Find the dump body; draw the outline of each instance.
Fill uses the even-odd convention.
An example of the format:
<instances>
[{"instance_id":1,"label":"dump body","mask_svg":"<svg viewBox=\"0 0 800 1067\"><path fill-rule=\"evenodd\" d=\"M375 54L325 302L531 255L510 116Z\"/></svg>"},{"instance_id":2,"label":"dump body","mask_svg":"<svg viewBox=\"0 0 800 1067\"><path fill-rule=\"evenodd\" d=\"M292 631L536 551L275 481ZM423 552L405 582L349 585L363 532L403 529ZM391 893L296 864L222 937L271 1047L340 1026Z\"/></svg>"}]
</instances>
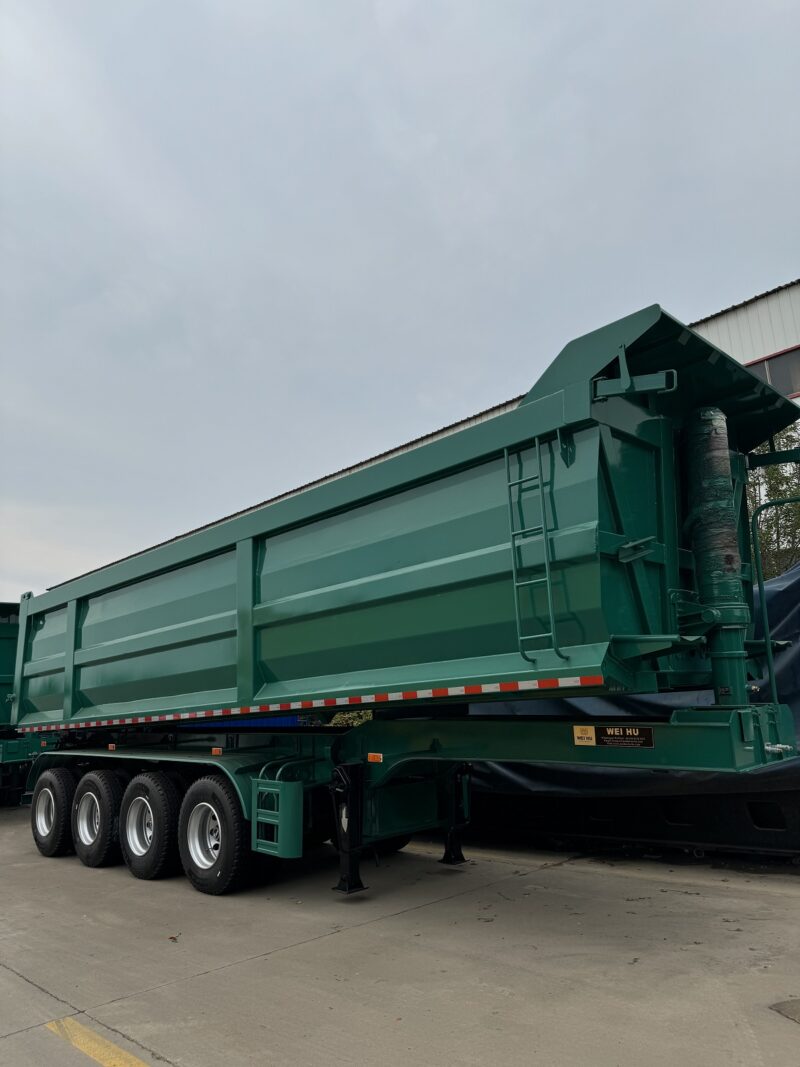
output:
<instances>
[{"instance_id":1,"label":"dump body","mask_svg":"<svg viewBox=\"0 0 800 1067\"><path fill-rule=\"evenodd\" d=\"M686 420L703 405L714 404L725 414L730 441L741 559L750 560L744 496L746 453L796 418L797 408L692 331L654 306L568 344L516 409L186 536L22 601L13 721L22 728L143 721L208 712L241 714L443 700L507 697L509 691L657 691L709 684L711 667L693 609L698 597L685 469ZM746 561L741 570L747 597L752 575Z\"/></svg>"}]
</instances>

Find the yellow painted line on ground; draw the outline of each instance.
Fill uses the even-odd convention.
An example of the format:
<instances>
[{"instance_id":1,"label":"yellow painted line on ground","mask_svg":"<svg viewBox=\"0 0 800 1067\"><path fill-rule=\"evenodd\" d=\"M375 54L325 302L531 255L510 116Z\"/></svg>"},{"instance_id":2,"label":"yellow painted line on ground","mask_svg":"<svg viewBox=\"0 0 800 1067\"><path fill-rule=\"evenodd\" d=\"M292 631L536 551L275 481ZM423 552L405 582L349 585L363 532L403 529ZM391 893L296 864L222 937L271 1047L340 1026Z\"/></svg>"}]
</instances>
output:
<instances>
[{"instance_id":1,"label":"yellow painted line on ground","mask_svg":"<svg viewBox=\"0 0 800 1067\"><path fill-rule=\"evenodd\" d=\"M78 1022L73 1017L66 1017L46 1024L48 1030L64 1040L88 1057L104 1067L149 1067L144 1061L120 1048L91 1029Z\"/></svg>"}]
</instances>

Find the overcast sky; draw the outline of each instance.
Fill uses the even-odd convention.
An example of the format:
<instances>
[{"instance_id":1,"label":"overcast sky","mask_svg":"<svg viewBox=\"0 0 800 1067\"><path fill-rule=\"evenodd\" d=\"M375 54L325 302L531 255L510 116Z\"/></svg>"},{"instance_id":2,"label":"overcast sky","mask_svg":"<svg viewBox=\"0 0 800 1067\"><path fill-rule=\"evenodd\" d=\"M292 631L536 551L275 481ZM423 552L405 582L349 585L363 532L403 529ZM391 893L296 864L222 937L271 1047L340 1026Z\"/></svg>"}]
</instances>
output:
<instances>
[{"instance_id":1,"label":"overcast sky","mask_svg":"<svg viewBox=\"0 0 800 1067\"><path fill-rule=\"evenodd\" d=\"M794 0L545 3L538 0L273 0L125 0L0 0L1 443L0 600L19 597L361 459L524 391L570 338L654 301L687 322L798 276L800 140L798 130L800 7Z\"/></svg>"}]
</instances>

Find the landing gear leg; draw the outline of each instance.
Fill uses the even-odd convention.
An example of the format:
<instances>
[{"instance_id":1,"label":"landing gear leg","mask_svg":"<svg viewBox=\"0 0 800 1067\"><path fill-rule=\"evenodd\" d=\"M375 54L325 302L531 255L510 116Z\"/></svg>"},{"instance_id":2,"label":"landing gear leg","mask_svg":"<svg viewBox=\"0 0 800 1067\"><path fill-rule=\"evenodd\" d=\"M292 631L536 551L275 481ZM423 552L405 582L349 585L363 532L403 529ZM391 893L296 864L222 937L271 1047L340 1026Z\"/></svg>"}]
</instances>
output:
<instances>
[{"instance_id":1,"label":"landing gear leg","mask_svg":"<svg viewBox=\"0 0 800 1067\"><path fill-rule=\"evenodd\" d=\"M467 809L467 795L469 784L469 776L470 768L468 764L463 764L458 766L452 777L451 787L449 795L449 825L446 833L444 854L440 862L446 865L459 865L466 862L461 848L461 832L468 822Z\"/></svg>"},{"instance_id":2,"label":"landing gear leg","mask_svg":"<svg viewBox=\"0 0 800 1067\"><path fill-rule=\"evenodd\" d=\"M338 884L333 888L348 895L368 888L362 882L360 874L360 860L362 844L363 818L364 768L361 763L337 765L334 769L333 781L330 787L333 798L340 867Z\"/></svg>"}]
</instances>

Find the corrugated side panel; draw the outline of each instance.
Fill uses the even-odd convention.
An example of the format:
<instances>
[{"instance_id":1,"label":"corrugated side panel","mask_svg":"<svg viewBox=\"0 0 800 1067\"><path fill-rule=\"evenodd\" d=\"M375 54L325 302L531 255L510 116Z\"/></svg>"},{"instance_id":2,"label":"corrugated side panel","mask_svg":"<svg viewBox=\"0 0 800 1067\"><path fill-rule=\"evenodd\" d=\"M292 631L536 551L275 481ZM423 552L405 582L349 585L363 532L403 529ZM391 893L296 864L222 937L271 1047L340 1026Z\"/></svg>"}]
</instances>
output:
<instances>
[{"instance_id":1,"label":"corrugated side panel","mask_svg":"<svg viewBox=\"0 0 800 1067\"><path fill-rule=\"evenodd\" d=\"M566 463L555 437L543 445L548 524L554 565L554 600L560 641L584 649L565 665L542 639L536 667L519 656L512 581L505 463L501 456L280 533L254 538L248 553L229 550L75 602L75 653L68 648L68 607L34 615L27 645L19 724L61 720L64 704L71 720L97 720L196 708L217 708L386 690L403 691L550 674L596 674L609 630L601 601L597 524L598 428L590 426L575 434L575 458ZM544 587L526 589L520 605L523 629L534 633L550 629ZM515 522L521 527L541 524L539 494L528 486L514 490ZM521 577L543 572L543 539L534 537L518 546ZM515 457L515 475L533 473L533 451L529 447ZM251 624L237 631L244 601ZM251 570L242 573L242 558L251 560Z\"/></svg>"}]
</instances>

